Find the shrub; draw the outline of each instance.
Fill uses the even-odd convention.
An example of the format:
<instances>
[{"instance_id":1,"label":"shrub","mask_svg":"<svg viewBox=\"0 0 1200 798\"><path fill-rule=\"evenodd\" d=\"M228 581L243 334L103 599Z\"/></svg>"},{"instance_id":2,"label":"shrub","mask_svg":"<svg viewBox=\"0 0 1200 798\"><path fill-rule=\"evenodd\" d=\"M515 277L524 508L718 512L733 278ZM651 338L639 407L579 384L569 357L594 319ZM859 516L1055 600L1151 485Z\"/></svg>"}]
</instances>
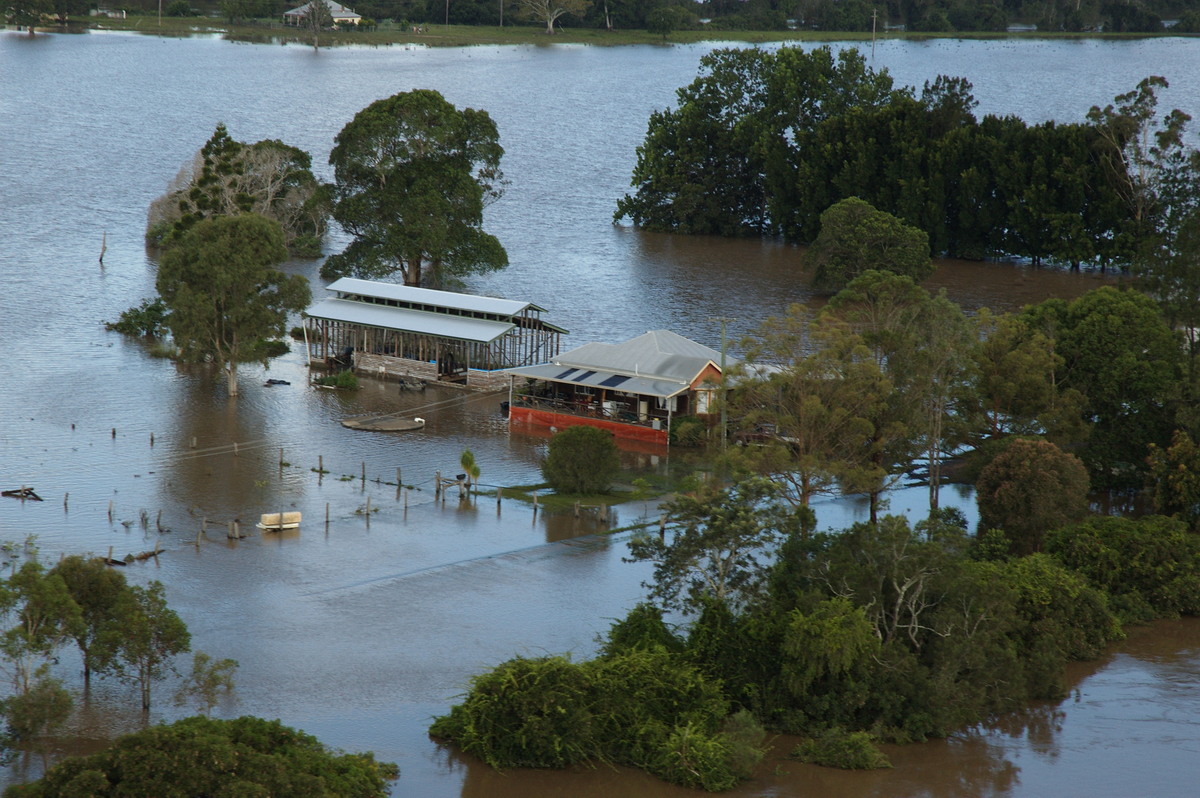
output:
<instances>
[{"instance_id":1,"label":"shrub","mask_svg":"<svg viewBox=\"0 0 1200 798\"><path fill-rule=\"evenodd\" d=\"M157 338L163 336L168 310L162 298L143 299L141 304L123 311L116 322L106 322L104 327L108 330L130 335Z\"/></svg>"},{"instance_id":2,"label":"shrub","mask_svg":"<svg viewBox=\"0 0 1200 798\"><path fill-rule=\"evenodd\" d=\"M315 379L314 384L332 387L347 390L357 390L359 387L359 381L355 374L349 370L345 370L331 375L324 375Z\"/></svg>"},{"instance_id":3,"label":"shrub","mask_svg":"<svg viewBox=\"0 0 1200 798\"><path fill-rule=\"evenodd\" d=\"M875 746L871 736L864 731L846 732L840 729L832 729L819 736L805 740L794 749L791 756L804 762L843 769L876 769L893 767L886 755Z\"/></svg>"},{"instance_id":4,"label":"shrub","mask_svg":"<svg viewBox=\"0 0 1200 798\"><path fill-rule=\"evenodd\" d=\"M694 416L677 416L672 418L669 430L669 438L671 443L680 446L700 446L704 441L707 429L703 421Z\"/></svg>"},{"instance_id":5,"label":"shrub","mask_svg":"<svg viewBox=\"0 0 1200 798\"><path fill-rule=\"evenodd\" d=\"M607 492L620 469L619 454L611 433L595 427L582 425L569 427L560 431L550 440L548 456L542 465L543 476L555 492L568 494L601 493Z\"/></svg>"}]
</instances>

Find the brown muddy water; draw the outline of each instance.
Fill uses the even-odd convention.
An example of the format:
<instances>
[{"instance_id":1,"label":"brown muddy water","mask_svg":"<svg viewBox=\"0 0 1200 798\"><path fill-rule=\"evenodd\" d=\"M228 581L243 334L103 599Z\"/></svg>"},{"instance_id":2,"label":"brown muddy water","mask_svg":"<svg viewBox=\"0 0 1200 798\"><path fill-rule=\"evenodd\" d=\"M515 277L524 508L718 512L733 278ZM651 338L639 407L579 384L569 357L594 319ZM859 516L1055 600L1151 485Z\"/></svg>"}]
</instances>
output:
<instances>
[{"instance_id":1,"label":"brown muddy water","mask_svg":"<svg viewBox=\"0 0 1200 798\"><path fill-rule=\"evenodd\" d=\"M144 346L105 332L101 324L152 292L155 263L140 245L146 207L222 120L239 141L278 138L309 150L322 178L333 137L355 112L375 99L416 87L435 87L457 105L484 108L498 120L511 185L486 224L510 251L510 269L467 282L470 291L538 302L580 342L621 340L660 326L718 346L718 316L733 317L732 339L807 295L795 249L780 244L649 235L610 224L615 198L625 191L647 117L693 77L699 57L713 46L624 48L312 49L104 34L27 36L0 32L0 486L34 486L46 502L0 501L0 539L18 542L33 534L48 563L64 553L133 554L162 546L164 554L124 569L133 583L161 580L201 651L239 660L237 695L217 712L278 718L342 749L372 751L402 766L396 796L673 796L688 793L625 769L498 773L429 742L424 729L466 689L471 676L515 654L592 654L597 636L641 598L648 568L622 563L626 537L569 514L535 517L529 506L488 496L434 501L433 472L455 473L462 449L472 448L488 487L535 483L546 440L508 429L497 411L501 398L434 389L417 394L367 380L356 394L312 390L300 348L264 369L244 368L241 397L231 401L213 374L152 357ZM1198 774L1200 624L1183 621L1137 630L1103 660L1078 668L1072 698L932 743L889 750L895 769L867 774L841 773L774 760L733 794L741 796L1191 796ZM1200 42L1159 38L1143 42L880 42L875 63L916 86L940 72L970 77L984 111L1072 121L1153 71L1174 83L1164 105L1196 106ZM1016 265L947 262L928 282L969 308L1012 309L1048 296L1075 297L1106 278ZM61 754L93 750L140 723L134 690L102 681L56 748ZM412 413L429 420L420 432L388 435L343 429L342 416L375 411ZM834 529L864 517L865 508L852 498L821 503L819 523ZM302 511L300 530L266 536L249 527L261 512ZM628 452L627 466L648 471L690 468L685 454ZM921 514L926 490L918 486L894 493L890 511ZM166 682L156 689L152 721L181 717ZM612 527L658 517L652 503L619 507ZM41 759L30 756L0 772L5 784L37 775ZM971 491L951 486L942 497L974 517ZM67 652L55 674L78 688L78 659ZM316 263L288 265L322 294ZM234 518L250 536L231 542L222 530ZM334 231L327 248L336 252L346 239Z\"/></svg>"}]
</instances>

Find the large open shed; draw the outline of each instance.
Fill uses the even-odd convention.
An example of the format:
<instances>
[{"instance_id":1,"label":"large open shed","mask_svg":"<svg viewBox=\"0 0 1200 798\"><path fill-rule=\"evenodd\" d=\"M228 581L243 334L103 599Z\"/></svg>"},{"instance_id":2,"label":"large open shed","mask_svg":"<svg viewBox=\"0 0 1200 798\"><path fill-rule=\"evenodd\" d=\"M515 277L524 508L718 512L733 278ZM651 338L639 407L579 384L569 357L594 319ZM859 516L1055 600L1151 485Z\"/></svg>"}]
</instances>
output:
<instances>
[{"instance_id":1,"label":"large open shed","mask_svg":"<svg viewBox=\"0 0 1200 798\"><path fill-rule=\"evenodd\" d=\"M525 423L555 428L583 424L604 428L621 438L666 444L672 419L681 415L707 416L714 412L722 378L722 353L670 331L657 329L620 344L589 343L561 354L548 363L511 368L509 423Z\"/></svg>"},{"instance_id":2,"label":"large open shed","mask_svg":"<svg viewBox=\"0 0 1200 798\"><path fill-rule=\"evenodd\" d=\"M488 297L342 277L327 287L334 295L311 306L305 314L305 333L311 367L348 368L380 376L456 383L479 389L502 388L508 383L504 369L540 363L559 355L562 337L568 331L542 320L543 308L529 302Z\"/></svg>"}]
</instances>

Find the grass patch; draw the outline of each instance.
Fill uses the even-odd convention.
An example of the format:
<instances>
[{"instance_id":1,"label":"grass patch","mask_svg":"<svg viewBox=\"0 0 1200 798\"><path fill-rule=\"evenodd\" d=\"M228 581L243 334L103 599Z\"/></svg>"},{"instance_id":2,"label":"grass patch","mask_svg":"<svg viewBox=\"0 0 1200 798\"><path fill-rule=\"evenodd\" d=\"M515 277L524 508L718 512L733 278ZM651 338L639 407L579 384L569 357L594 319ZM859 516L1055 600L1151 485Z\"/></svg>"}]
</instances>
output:
<instances>
[{"instance_id":1,"label":"grass patch","mask_svg":"<svg viewBox=\"0 0 1200 798\"><path fill-rule=\"evenodd\" d=\"M560 28L556 34L547 36L542 25L474 26L427 24L423 33L412 33L410 26L382 23L373 30L325 31L320 34L319 41L321 47L356 45L369 46L416 45L434 47L458 47L478 45L526 45L581 44L597 46L664 45L663 36L642 30L608 30L570 27ZM277 19L246 20L232 25L228 20L205 17L164 17L148 16L130 16L125 19L77 18L70 21L70 28L129 31L152 35L180 37L219 35L231 40L259 43L311 45L311 35L305 30L285 26ZM807 31L743 31L705 29L674 31L667 37L666 45L714 41L750 45L783 42L872 41L871 32ZM876 34L875 40L900 39L926 40L940 38L971 39L1114 39L1147 38L1167 34L1118 34L1039 32L997 32L891 32Z\"/></svg>"}]
</instances>

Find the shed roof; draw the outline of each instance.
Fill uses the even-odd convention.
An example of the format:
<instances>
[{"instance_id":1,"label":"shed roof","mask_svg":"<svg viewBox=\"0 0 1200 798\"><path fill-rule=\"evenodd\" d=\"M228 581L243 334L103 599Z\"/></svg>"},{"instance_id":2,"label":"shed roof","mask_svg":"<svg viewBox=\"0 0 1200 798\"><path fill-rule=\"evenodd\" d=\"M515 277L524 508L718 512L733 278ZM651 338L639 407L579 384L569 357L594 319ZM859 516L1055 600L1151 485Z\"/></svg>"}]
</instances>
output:
<instances>
[{"instance_id":1,"label":"shed roof","mask_svg":"<svg viewBox=\"0 0 1200 798\"><path fill-rule=\"evenodd\" d=\"M464 311L509 316L519 315L528 308L539 311L545 310L534 303L430 289L344 277L330 284L327 288L342 295L354 295L441 308L451 311Z\"/></svg>"},{"instance_id":2,"label":"shed roof","mask_svg":"<svg viewBox=\"0 0 1200 798\"><path fill-rule=\"evenodd\" d=\"M309 317L356 324L384 329L405 331L445 338L483 343L489 343L517 326L510 322L474 318L374 304L339 298L329 298L309 308L306 313Z\"/></svg>"}]
</instances>

